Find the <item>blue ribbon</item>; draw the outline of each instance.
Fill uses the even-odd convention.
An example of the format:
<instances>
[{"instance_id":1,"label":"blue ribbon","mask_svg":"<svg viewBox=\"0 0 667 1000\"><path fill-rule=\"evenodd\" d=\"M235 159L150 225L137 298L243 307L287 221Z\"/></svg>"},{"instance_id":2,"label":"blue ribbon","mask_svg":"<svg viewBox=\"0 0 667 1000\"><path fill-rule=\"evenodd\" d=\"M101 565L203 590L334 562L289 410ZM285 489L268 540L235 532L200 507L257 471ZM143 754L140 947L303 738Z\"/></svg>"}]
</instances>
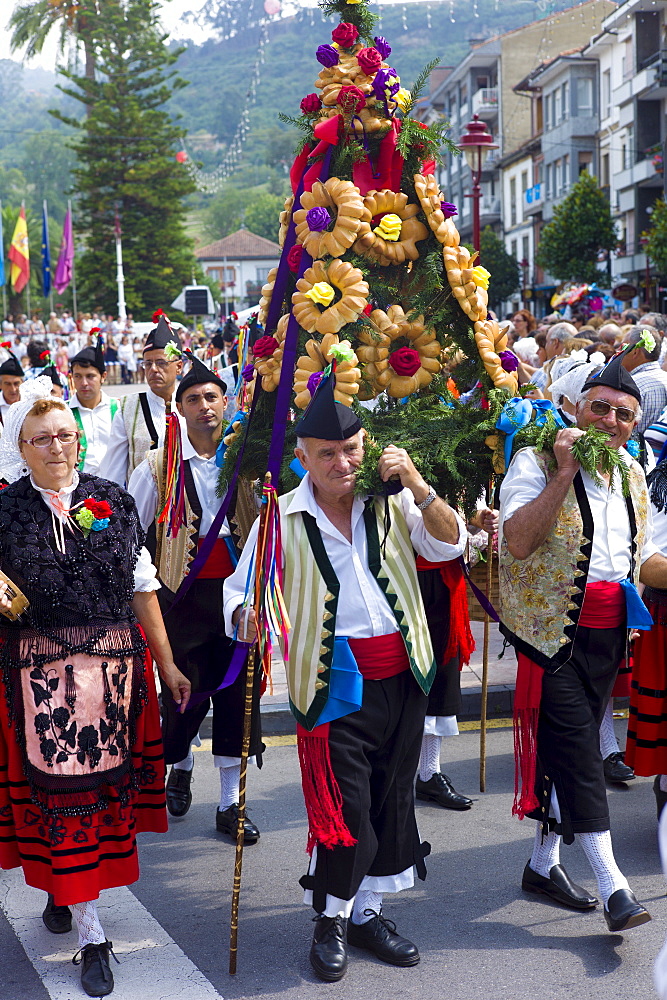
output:
<instances>
[{"instance_id":1,"label":"blue ribbon","mask_svg":"<svg viewBox=\"0 0 667 1000\"><path fill-rule=\"evenodd\" d=\"M353 713L359 710L362 704L363 686L363 679L349 644L348 638L343 636L334 638L334 648L329 680L329 695L326 703L317 721L318 726Z\"/></svg>"},{"instance_id":2,"label":"blue ribbon","mask_svg":"<svg viewBox=\"0 0 667 1000\"><path fill-rule=\"evenodd\" d=\"M540 426L544 425L547 419L547 414L551 412L557 425L562 428L566 426L550 400L514 397L504 405L495 427L505 434L504 449L505 468L508 469L511 459L515 433L530 423L534 413L536 425Z\"/></svg>"},{"instance_id":3,"label":"blue ribbon","mask_svg":"<svg viewBox=\"0 0 667 1000\"><path fill-rule=\"evenodd\" d=\"M619 583L624 592L626 607L626 626L628 629L649 630L653 627L653 620L634 583L629 579L625 579Z\"/></svg>"}]
</instances>

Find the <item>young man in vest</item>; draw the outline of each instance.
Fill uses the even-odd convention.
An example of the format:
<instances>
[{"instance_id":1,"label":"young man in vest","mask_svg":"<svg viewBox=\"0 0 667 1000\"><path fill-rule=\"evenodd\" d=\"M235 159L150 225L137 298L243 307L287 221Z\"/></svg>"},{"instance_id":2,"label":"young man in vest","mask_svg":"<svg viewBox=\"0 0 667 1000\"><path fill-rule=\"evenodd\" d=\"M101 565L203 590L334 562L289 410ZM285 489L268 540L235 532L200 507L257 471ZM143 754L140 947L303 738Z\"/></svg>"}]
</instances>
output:
<instances>
[{"instance_id":1,"label":"young man in vest","mask_svg":"<svg viewBox=\"0 0 667 1000\"><path fill-rule=\"evenodd\" d=\"M106 380L106 369L101 339L98 335L95 347L86 347L70 360L70 377L74 392L70 400L70 404L79 432L79 457L77 469L93 475L100 475L99 471L106 454L113 420L119 407L119 400L110 397L102 391L102 386ZM91 329L91 334L100 332Z\"/></svg>"},{"instance_id":2,"label":"young man in vest","mask_svg":"<svg viewBox=\"0 0 667 1000\"><path fill-rule=\"evenodd\" d=\"M221 503L216 494L219 472L214 456L224 428L223 415L226 399L226 386L215 374L194 357L192 367L176 391L176 406L185 423L181 425L181 443L184 462L185 494L183 512L184 523L177 532L167 533L167 522L156 523L165 495L164 448L153 450L131 475L128 490L135 499L144 530L155 524L157 535L157 570L162 587L158 594L175 661L192 683L193 697L199 702L183 714L172 710L173 699L163 697L163 730L165 761L173 765L167 781L167 805L172 816L183 817L193 800L190 788L194 761L191 746L212 702L212 748L215 764L220 770L221 796L216 815L216 830L235 838L238 819L239 778L246 674L242 670L236 681L210 698L206 693L215 691L223 680L235 645L225 635L222 613L224 579L232 573L238 557L227 520L222 523L211 554L185 596L174 603L174 597L189 571L198 549L211 528ZM262 750L258 695L253 708L251 754L260 757ZM257 826L246 815L244 843L255 843L260 835Z\"/></svg>"},{"instance_id":3,"label":"young man in vest","mask_svg":"<svg viewBox=\"0 0 667 1000\"><path fill-rule=\"evenodd\" d=\"M599 900L571 881L560 863L560 841L579 841L593 869L608 929L616 933L650 920L650 915L637 901L614 858L598 729L626 648L627 627L650 627L651 620L635 589L639 581L658 588L667 588L667 561L652 542L652 523L644 472L623 448L641 414L639 388L622 366L619 354L598 374L586 382L576 410L577 426L558 431L552 456L527 447L514 456L501 488L500 539L500 573L501 629L516 648L519 663L515 701L516 742L522 787L515 800L514 813L538 820L533 854L524 870L522 888L576 910L594 909ZM602 431L627 467L628 495L624 497L618 470L611 477L599 470L598 483L582 470L572 451L588 426Z\"/></svg>"},{"instance_id":4,"label":"young man in vest","mask_svg":"<svg viewBox=\"0 0 667 1000\"><path fill-rule=\"evenodd\" d=\"M120 401L119 411L113 422L106 455L100 470L101 476L125 486L134 470L145 457L148 451L157 449L164 442L166 402L173 404L177 379L182 370L183 361L165 353L168 344L180 349L180 342L176 333L172 331L166 316L161 314L155 328L149 332L143 351L143 360L140 365L145 373L147 389L123 396Z\"/></svg>"},{"instance_id":5,"label":"young man in vest","mask_svg":"<svg viewBox=\"0 0 667 1000\"><path fill-rule=\"evenodd\" d=\"M415 867L420 878L425 878L424 859L430 848L420 842L415 816L413 782L419 756L428 693L436 669L417 578L414 551L433 562L459 557L465 548L465 524L421 477L405 451L390 445L378 463L383 481L400 478L399 494L383 498L354 496L356 475L364 454L364 431L354 411L334 401L332 377L324 378L297 429L297 456L307 473L296 490L280 498L284 567L284 596L291 627L286 665L290 704L297 721L304 794L309 821L310 872L300 881L317 915L310 960L317 975L327 982L341 979L347 968L347 943L368 950L391 965L412 966L420 961L416 945L399 935L382 914L382 894L413 886ZM228 635L253 633L254 612L243 608L247 574L258 531L254 524L236 570L225 584L225 619Z\"/></svg>"},{"instance_id":6,"label":"young man in vest","mask_svg":"<svg viewBox=\"0 0 667 1000\"><path fill-rule=\"evenodd\" d=\"M0 426L4 425L4 419L11 405L18 401L20 397L20 387L24 378L24 372L13 353L0 367Z\"/></svg>"}]
</instances>

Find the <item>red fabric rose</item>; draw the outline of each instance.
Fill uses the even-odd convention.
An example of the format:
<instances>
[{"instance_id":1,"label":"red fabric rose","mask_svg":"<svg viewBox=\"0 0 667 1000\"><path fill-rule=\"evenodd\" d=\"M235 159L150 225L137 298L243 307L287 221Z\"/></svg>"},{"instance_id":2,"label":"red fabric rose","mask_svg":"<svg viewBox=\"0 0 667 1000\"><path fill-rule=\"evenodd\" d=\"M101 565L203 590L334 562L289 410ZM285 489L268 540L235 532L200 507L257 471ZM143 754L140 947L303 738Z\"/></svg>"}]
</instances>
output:
<instances>
[{"instance_id":1,"label":"red fabric rose","mask_svg":"<svg viewBox=\"0 0 667 1000\"><path fill-rule=\"evenodd\" d=\"M155 325L159 322L160 316L165 315L164 311L162 309L158 309L154 311L152 317L152 321Z\"/></svg>"},{"instance_id":2,"label":"red fabric rose","mask_svg":"<svg viewBox=\"0 0 667 1000\"><path fill-rule=\"evenodd\" d=\"M411 376L415 374L421 366L420 356L417 350L404 346L393 352L389 357L389 363L398 376Z\"/></svg>"},{"instance_id":3,"label":"red fabric rose","mask_svg":"<svg viewBox=\"0 0 667 1000\"><path fill-rule=\"evenodd\" d=\"M350 114L358 112L366 106L366 95L356 86L349 85L341 87L337 99L337 103L342 107L344 111Z\"/></svg>"},{"instance_id":4,"label":"red fabric rose","mask_svg":"<svg viewBox=\"0 0 667 1000\"><path fill-rule=\"evenodd\" d=\"M301 111L306 114L315 113L319 111L322 106L321 98L315 93L310 93L303 98L300 104Z\"/></svg>"},{"instance_id":5,"label":"red fabric rose","mask_svg":"<svg viewBox=\"0 0 667 1000\"><path fill-rule=\"evenodd\" d=\"M11 345L10 341L5 341L0 344L1 347L8 349L12 346Z\"/></svg>"},{"instance_id":6,"label":"red fabric rose","mask_svg":"<svg viewBox=\"0 0 667 1000\"><path fill-rule=\"evenodd\" d=\"M40 360L45 361L49 358L49 352L50 351L46 350L40 353L39 358Z\"/></svg>"},{"instance_id":7,"label":"red fabric rose","mask_svg":"<svg viewBox=\"0 0 667 1000\"><path fill-rule=\"evenodd\" d=\"M98 327L94 327L89 331L89 335L98 334L101 332L100 328Z\"/></svg>"},{"instance_id":8,"label":"red fabric rose","mask_svg":"<svg viewBox=\"0 0 667 1000\"><path fill-rule=\"evenodd\" d=\"M361 69L366 75L371 76L380 68L382 61L382 57L377 49L371 47L361 49L357 54L357 60Z\"/></svg>"},{"instance_id":9,"label":"red fabric rose","mask_svg":"<svg viewBox=\"0 0 667 1000\"><path fill-rule=\"evenodd\" d=\"M255 358L265 358L271 356L279 346L278 341L272 336L267 335L258 339L252 350Z\"/></svg>"},{"instance_id":10,"label":"red fabric rose","mask_svg":"<svg viewBox=\"0 0 667 1000\"><path fill-rule=\"evenodd\" d=\"M112 513L112 509L106 501L98 501L92 498L89 498L83 501L83 506L91 512L96 519L103 519L111 517Z\"/></svg>"},{"instance_id":11,"label":"red fabric rose","mask_svg":"<svg viewBox=\"0 0 667 1000\"><path fill-rule=\"evenodd\" d=\"M367 303L363 310L363 314L366 316L369 316L373 310L373 306L372 303Z\"/></svg>"},{"instance_id":12,"label":"red fabric rose","mask_svg":"<svg viewBox=\"0 0 667 1000\"><path fill-rule=\"evenodd\" d=\"M287 260L289 270L293 273L298 273L299 268L303 251L303 246L299 244L296 244L289 250Z\"/></svg>"},{"instance_id":13,"label":"red fabric rose","mask_svg":"<svg viewBox=\"0 0 667 1000\"><path fill-rule=\"evenodd\" d=\"M332 40L337 44L343 48L351 48L356 42L359 35L358 29L352 24L347 22L341 22L332 32Z\"/></svg>"}]
</instances>

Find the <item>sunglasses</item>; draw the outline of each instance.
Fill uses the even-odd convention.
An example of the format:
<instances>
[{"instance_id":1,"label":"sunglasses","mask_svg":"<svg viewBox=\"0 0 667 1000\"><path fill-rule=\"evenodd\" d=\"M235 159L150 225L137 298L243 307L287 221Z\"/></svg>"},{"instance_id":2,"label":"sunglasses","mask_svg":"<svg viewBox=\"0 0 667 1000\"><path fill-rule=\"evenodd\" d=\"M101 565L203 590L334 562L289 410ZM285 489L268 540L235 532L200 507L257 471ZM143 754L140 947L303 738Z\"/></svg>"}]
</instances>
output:
<instances>
[{"instance_id":1,"label":"sunglasses","mask_svg":"<svg viewBox=\"0 0 667 1000\"><path fill-rule=\"evenodd\" d=\"M625 406L616 407L604 400L595 400L586 402L594 416L602 417L608 415L611 411L615 412L617 420L623 423L630 423L635 421L637 416L637 412Z\"/></svg>"}]
</instances>

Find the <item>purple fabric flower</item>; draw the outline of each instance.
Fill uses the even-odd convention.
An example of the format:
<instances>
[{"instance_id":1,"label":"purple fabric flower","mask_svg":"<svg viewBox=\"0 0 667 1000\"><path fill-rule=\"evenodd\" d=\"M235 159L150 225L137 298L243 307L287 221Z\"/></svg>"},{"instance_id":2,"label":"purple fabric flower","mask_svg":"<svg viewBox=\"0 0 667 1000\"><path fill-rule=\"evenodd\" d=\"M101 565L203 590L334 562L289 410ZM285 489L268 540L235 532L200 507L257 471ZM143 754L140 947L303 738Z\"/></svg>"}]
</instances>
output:
<instances>
[{"instance_id":1,"label":"purple fabric flower","mask_svg":"<svg viewBox=\"0 0 667 1000\"><path fill-rule=\"evenodd\" d=\"M390 78L397 78L396 70L392 68L380 68L376 74L372 84L372 90L375 97L382 100L386 98L388 92L392 97L400 88L400 82L393 83L389 86L387 82Z\"/></svg>"},{"instance_id":2,"label":"purple fabric flower","mask_svg":"<svg viewBox=\"0 0 667 1000\"><path fill-rule=\"evenodd\" d=\"M382 36L376 36L374 39L375 47L380 53L383 60L387 59L392 50L386 39Z\"/></svg>"},{"instance_id":3,"label":"purple fabric flower","mask_svg":"<svg viewBox=\"0 0 667 1000\"><path fill-rule=\"evenodd\" d=\"M318 47L316 54L317 60L324 66L329 68L335 65L339 62L339 55L336 49L335 50L331 44L323 44Z\"/></svg>"},{"instance_id":4,"label":"purple fabric flower","mask_svg":"<svg viewBox=\"0 0 667 1000\"><path fill-rule=\"evenodd\" d=\"M440 204L441 209L446 219L451 218L454 216L458 215L458 211L455 205L446 201L442 201Z\"/></svg>"},{"instance_id":5,"label":"purple fabric flower","mask_svg":"<svg viewBox=\"0 0 667 1000\"><path fill-rule=\"evenodd\" d=\"M512 372L517 370L519 366L519 362L515 355L510 351L504 351L499 354L502 369L507 372Z\"/></svg>"},{"instance_id":6,"label":"purple fabric flower","mask_svg":"<svg viewBox=\"0 0 667 1000\"><path fill-rule=\"evenodd\" d=\"M308 210L306 217L307 224L310 230L316 232L321 232L327 229L331 221L331 216L327 209L323 207L317 206Z\"/></svg>"},{"instance_id":7,"label":"purple fabric flower","mask_svg":"<svg viewBox=\"0 0 667 1000\"><path fill-rule=\"evenodd\" d=\"M247 364L242 371L242 377L244 382L248 383L253 380L255 368L253 364Z\"/></svg>"},{"instance_id":8,"label":"purple fabric flower","mask_svg":"<svg viewBox=\"0 0 667 1000\"><path fill-rule=\"evenodd\" d=\"M313 397L323 377L323 372L313 372L309 377L307 383L307 389Z\"/></svg>"}]
</instances>

